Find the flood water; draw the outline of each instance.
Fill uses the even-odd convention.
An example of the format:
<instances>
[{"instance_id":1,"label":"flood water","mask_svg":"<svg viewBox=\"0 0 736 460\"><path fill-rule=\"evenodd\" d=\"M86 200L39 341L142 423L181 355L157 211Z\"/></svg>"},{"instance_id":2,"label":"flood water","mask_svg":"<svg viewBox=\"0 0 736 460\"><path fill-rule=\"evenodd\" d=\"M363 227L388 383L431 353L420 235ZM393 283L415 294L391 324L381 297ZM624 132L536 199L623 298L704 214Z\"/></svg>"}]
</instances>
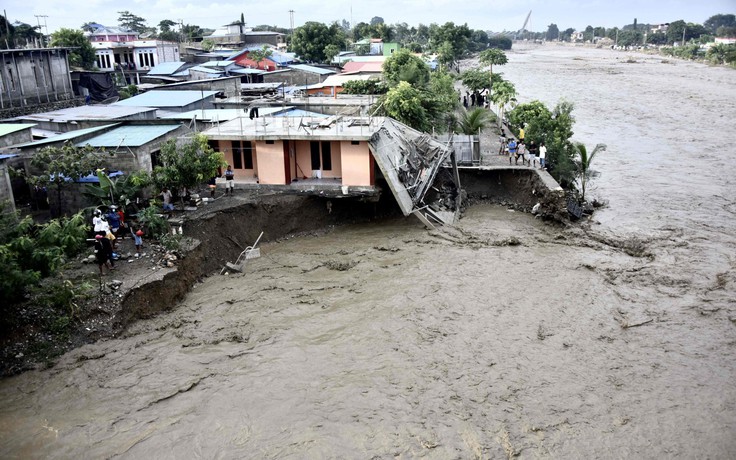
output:
<instances>
[{"instance_id":1,"label":"flood water","mask_svg":"<svg viewBox=\"0 0 736 460\"><path fill-rule=\"evenodd\" d=\"M197 285L176 310L135 324L124 338L97 343L69 352L54 368L0 380L0 458L460 458L733 458L736 454L736 246L735 129L736 73L732 70L609 50L548 46L512 52L502 73L516 84L522 102L537 98L553 106L562 97L575 103L575 141L609 146L594 162L601 174L590 193L610 202L590 223L566 231L501 207L481 205L470 208L455 230L427 232L413 219L341 227L324 234L264 245L262 258L249 262L246 275L214 276Z\"/></svg>"}]
</instances>

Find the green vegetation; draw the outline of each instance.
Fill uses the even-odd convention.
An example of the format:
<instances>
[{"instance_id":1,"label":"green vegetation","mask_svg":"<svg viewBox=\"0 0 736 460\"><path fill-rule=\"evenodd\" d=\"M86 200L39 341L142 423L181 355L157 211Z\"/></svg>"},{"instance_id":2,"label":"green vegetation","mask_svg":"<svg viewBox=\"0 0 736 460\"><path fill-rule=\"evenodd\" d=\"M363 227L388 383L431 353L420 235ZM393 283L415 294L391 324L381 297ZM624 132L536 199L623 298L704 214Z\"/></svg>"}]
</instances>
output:
<instances>
[{"instance_id":1,"label":"green vegetation","mask_svg":"<svg viewBox=\"0 0 736 460\"><path fill-rule=\"evenodd\" d=\"M68 141L59 147L46 147L34 155L31 161L31 166L40 170L39 174L31 175L28 179L32 185L53 186L57 192L57 215L62 215L62 201L61 197L63 188L99 169L102 163L102 157L91 146L77 147Z\"/></svg>"},{"instance_id":2,"label":"green vegetation","mask_svg":"<svg viewBox=\"0 0 736 460\"><path fill-rule=\"evenodd\" d=\"M337 23L333 23L329 27L324 24L317 22L307 22L302 26L295 29L291 41L291 50L308 62L328 62L328 57L326 53L326 48L330 45L334 45L340 48L344 45L345 37L343 31ZM327 50L331 52L335 49L331 48Z\"/></svg>"},{"instance_id":3,"label":"green vegetation","mask_svg":"<svg viewBox=\"0 0 736 460\"><path fill-rule=\"evenodd\" d=\"M135 85L131 84L119 89L118 91L120 99L121 100L129 98L138 94L138 87Z\"/></svg>"},{"instance_id":4,"label":"green vegetation","mask_svg":"<svg viewBox=\"0 0 736 460\"><path fill-rule=\"evenodd\" d=\"M78 213L71 217L53 220L45 224L37 224L28 216L19 220L15 214L0 213L0 294L3 299L2 304L8 306L22 300L33 286L37 285L42 278L56 274L66 261L77 253L84 245L86 237L86 223L82 214Z\"/></svg>"},{"instance_id":5,"label":"green vegetation","mask_svg":"<svg viewBox=\"0 0 736 460\"><path fill-rule=\"evenodd\" d=\"M385 83L377 78L372 78L368 80L355 80L347 81L343 86L343 92L347 94L359 94L372 95L385 94L388 89Z\"/></svg>"},{"instance_id":6,"label":"green vegetation","mask_svg":"<svg viewBox=\"0 0 736 460\"><path fill-rule=\"evenodd\" d=\"M164 166L157 166L152 173L152 181L158 188L167 187L175 190L180 189L190 189L202 183L216 175L218 168L225 167L224 156L221 152L216 152L208 145L207 138L199 133L190 138L177 140L170 139L161 147L160 158Z\"/></svg>"},{"instance_id":7,"label":"green vegetation","mask_svg":"<svg viewBox=\"0 0 736 460\"><path fill-rule=\"evenodd\" d=\"M457 105L457 94L453 86L454 80L452 76L445 72L440 71L431 73L427 64L420 58L412 54L407 50L401 50L384 61L384 77L389 89L376 106L375 114L389 116L418 130L428 132L434 130L444 132L449 128L451 113Z\"/></svg>"},{"instance_id":8,"label":"green vegetation","mask_svg":"<svg viewBox=\"0 0 736 460\"><path fill-rule=\"evenodd\" d=\"M64 28L62 28L51 35L51 39L50 46L55 47L71 47L76 48L69 51L69 66L82 67L89 70L94 68L96 62L95 51L89 41L84 35L82 31Z\"/></svg>"},{"instance_id":9,"label":"green vegetation","mask_svg":"<svg viewBox=\"0 0 736 460\"><path fill-rule=\"evenodd\" d=\"M574 121L572 114L573 104L565 101L558 103L551 112L541 101L533 101L525 104L520 104L509 112L509 125L512 131L518 133L519 129L524 125L526 142L534 141L538 145L544 142L547 147L547 162L549 166L549 171L561 186L567 189L574 189L577 169L574 160L577 153L570 139L573 134L572 128Z\"/></svg>"},{"instance_id":10,"label":"green vegetation","mask_svg":"<svg viewBox=\"0 0 736 460\"><path fill-rule=\"evenodd\" d=\"M574 148L576 152L576 157L575 161L576 169L576 173L580 183L581 201L585 201L585 197L587 186L591 179L597 175L597 172L591 169L592 162L598 153L606 150L606 146L603 144L597 144L589 154L586 147L583 143L575 143Z\"/></svg>"},{"instance_id":11,"label":"green vegetation","mask_svg":"<svg viewBox=\"0 0 736 460\"><path fill-rule=\"evenodd\" d=\"M462 134L471 135L475 135L482 129L486 128L492 121L493 117L491 112L481 107L463 112L459 121L458 128Z\"/></svg>"}]
</instances>

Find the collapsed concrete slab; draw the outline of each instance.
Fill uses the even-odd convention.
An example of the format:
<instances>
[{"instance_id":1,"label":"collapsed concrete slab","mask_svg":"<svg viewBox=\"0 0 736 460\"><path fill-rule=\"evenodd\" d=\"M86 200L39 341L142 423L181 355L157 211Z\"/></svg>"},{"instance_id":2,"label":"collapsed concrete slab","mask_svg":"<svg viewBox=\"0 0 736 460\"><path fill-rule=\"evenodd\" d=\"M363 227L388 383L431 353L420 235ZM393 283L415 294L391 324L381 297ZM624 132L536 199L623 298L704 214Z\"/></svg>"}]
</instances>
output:
<instances>
[{"instance_id":1,"label":"collapsed concrete slab","mask_svg":"<svg viewBox=\"0 0 736 460\"><path fill-rule=\"evenodd\" d=\"M413 129L390 118L384 118L382 123L371 137L368 143L374 158L398 203L404 215L415 214L425 225L432 226L437 223L450 224L454 222L458 209L450 209L446 206L439 208L426 201L427 193L433 185L439 171L452 154L452 150L429 135ZM455 183L455 193L459 188L459 184Z\"/></svg>"}]
</instances>

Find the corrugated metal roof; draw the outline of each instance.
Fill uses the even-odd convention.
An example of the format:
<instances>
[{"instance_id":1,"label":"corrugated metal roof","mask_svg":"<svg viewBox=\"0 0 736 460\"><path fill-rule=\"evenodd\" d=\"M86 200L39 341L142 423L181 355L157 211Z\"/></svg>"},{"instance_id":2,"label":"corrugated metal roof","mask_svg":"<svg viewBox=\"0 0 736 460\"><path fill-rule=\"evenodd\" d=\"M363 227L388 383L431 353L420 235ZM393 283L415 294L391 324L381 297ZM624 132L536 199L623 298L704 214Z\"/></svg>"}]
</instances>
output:
<instances>
[{"instance_id":1,"label":"corrugated metal roof","mask_svg":"<svg viewBox=\"0 0 736 460\"><path fill-rule=\"evenodd\" d=\"M79 147L86 145L94 147L138 147L146 144L180 127L180 123L173 125L136 125L122 126L82 142L75 144Z\"/></svg>"},{"instance_id":2,"label":"corrugated metal roof","mask_svg":"<svg viewBox=\"0 0 736 460\"><path fill-rule=\"evenodd\" d=\"M170 113L159 117L162 119L185 120L192 120L196 115L196 119L200 121L227 121L244 115L244 109L206 109L204 110L196 110L179 113Z\"/></svg>"},{"instance_id":3,"label":"corrugated metal roof","mask_svg":"<svg viewBox=\"0 0 736 460\"><path fill-rule=\"evenodd\" d=\"M0 160L4 160L12 158L19 156L15 154L0 154Z\"/></svg>"},{"instance_id":4,"label":"corrugated metal roof","mask_svg":"<svg viewBox=\"0 0 736 460\"><path fill-rule=\"evenodd\" d=\"M325 75L333 74L337 73L333 70L321 68L319 67L302 64L292 64L287 67L307 72L315 73L321 75Z\"/></svg>"},{"instance_id":5,"label":"corrugated metal roof","mask_svg":"<svg viewBox=\"0 0 736 460\"><path fill-rule=\"evenodd\" d=\"M209 98L214 97L217 91L180 90L174 91L158 90L154 90L118 102L112 105L148 107L181 107Z\"/></svg>"},{"instance_id":6,"label":"corrugated metal roof","mask_svg":"<svg viewBox=\"0 0 736 460\"><path fill-rule=\"evenodd\" d=\"M47 121L60 122L67 122L75 120L109 120L131 116L151 111L156 109L145 107L128 107L100 104L92 104L55 110L54 111L25 115L16 118L22 120L43 122Z\"/></svg>"},{"instance_id":7,"label":"corrugated metal roof","mask_svg":"<svg viewBox=\"0 0 736 460\"><path fill-rule=\"evenodd\" d=\"M168 76L172 75L178 71L182 66L186 64L185 62L164 62L160 63L149 70L147 75L159 75Z\"/></svg>"},{"instance_id":8,"label":"corrugated metal roof","mask_svg":"<svg viewBox=\"0 0 736 460\"><path fill-rule=\"evenodd\" d=\"M8 124L0 124L0 137L4 136L26 129L28 129L37 125L30 123L12 123Z\"/></svg>"},{"instance_id":9,"label":"corrugated metal roof","mask_svg":"<svg viewBox=\"0 0 736 460\"><path fill-rule=\"evenodd\" d=\"M231 61L216 60L213 60L200 64L200 66L219 68L220 67L226 67L235 65L235 63Z\"/></svg>"},{"instance_id":10,"label":"corrugated metal roof","mask_svg":"<svg viewBox=\"0 0 736 460\"><path fill-rule=\"evenodd\" d=\"M194 71L215 75L224 75L224 71L202 66L198 66L192 67L188 69L190 72Z\"/></svg>"},{"instance_id":11,"label":"corrugated metal roof","mask_svg":"<svg viewBox=\"0 0 736 460\"><path fill-rule=\"evenodd\" d=\"M104 130L109 129L112 127L119 125L119 123L114 123L106 125L88 128L72 131L44 139L24 144L14 146L14 148L19 148L38 147L53 143L71 140L81 136Z\"/></svg>"}]
</instances>

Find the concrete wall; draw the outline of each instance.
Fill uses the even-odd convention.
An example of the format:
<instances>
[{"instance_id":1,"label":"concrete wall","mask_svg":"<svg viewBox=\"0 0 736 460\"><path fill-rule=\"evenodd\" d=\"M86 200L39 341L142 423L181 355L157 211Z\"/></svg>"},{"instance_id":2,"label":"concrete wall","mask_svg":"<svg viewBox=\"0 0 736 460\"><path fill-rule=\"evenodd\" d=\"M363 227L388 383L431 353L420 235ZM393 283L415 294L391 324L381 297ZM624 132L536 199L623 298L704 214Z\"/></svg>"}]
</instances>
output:
<instances>
[{"instance_id":1,"label":"concrete wall","mask_svg":"<svg viewBox=\"0 0 736 460\"><path fill-rule=\"evenodd\" d=\"M12 188L12 186L8 172L6 160L0 160L0 203L3 207L3 212L15 212L15 206Z\"/></svg>"},{"instance_id":2,"label":"concrete wall","mask_svg":"<svg viewBox=\"0 0 736 460\"><path fill-rule=\"evenodd\" d=\"M349 141L342 143L341 147L342 181L343 185L360 186L368 186L373 185L371 182L371 173L372 159L367 142L360 141L356 146Z\"/></svg>"},{"instance_id":3,"label":"concrete wall","mask_svg":"<svg viewBox=\"0 0 736 460\"><path fill-rule=\"evenodd\" d=\"M262 75L264 83L278 83L282 82L289 86L299 86L307 84L311 85L320 83L324 81L328 75L322 75L315 73L290 68L287 70L266 73Z\"/></svg>"},{"instance_id":4,"label":"concrete wall","mask_svg":"<svg viewBox=\"0 0 736 460\"><path fill-rule=\"evenodd\" d=\"M0 147L5 147L13 145L31 142L33 140L31 128L30 127L25 129L8 134L4 136L0 137Z\"/></svg>"},{"instance_id":5,"label":"concrete wall","mask_svg":"<svg viewBox=\"0 0 736 460\"><path fill-rule=\"evenodd\" d=\"M258 160L255 150L253 156L253 163L254 169L249 169L235 168L234 164L232 148L232 141L226 140L220 140L218 143L218 151L223 153L227 164L231 165L235 174L235 180L244 179L251 179L255 178L256 172L258 169Z\"/></svg>"},{"instance_id":6,"label":"concrete wall","mask_svg":"<svg viewBox=\"0 0 736 460\"><path fill-rule=\"evenodd\" d=\"M68 50L57 48L33 49L0 51L0 108L33 106L38 104L74 98L69 72L67 57Z\"/></svg>"},{"instance_id":7,"label":"concrete wall","mask_svg":"<svg viewBox=\"0 0 736 460\"><path fill-rule=\"evenodd\" d=\"M286 176L284 154L284 145L283 141L273 141L273 144L267 144L266 141L255 142L256 154L258 161L258 167L257 167L259 182L261 184L269 185L286 184Z\"/></svg>"}]
</instances>

